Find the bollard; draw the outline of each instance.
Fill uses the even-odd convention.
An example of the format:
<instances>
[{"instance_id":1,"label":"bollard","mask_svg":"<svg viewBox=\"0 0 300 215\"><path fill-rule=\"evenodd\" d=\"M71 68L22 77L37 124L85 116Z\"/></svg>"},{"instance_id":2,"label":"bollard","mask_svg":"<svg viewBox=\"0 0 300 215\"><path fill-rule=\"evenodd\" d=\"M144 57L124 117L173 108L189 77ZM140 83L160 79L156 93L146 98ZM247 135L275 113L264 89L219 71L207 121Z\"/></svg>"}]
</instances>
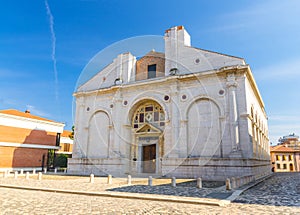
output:
<instances>
[{"instance_id":1,"label":"bollard","mask_svg":"<svg viewBox=\"0 0 300 215\"><path fill-rule=\"evenodd\" d=\"M232 184L231 188L233 189L237 188L236 181L236 180L233 176L231 179L231 186Z\"/></svg>"},{"instance_id":2,"label":"bollard","mask_svg":"<svg viewBox=\"0 0 300 215\"><path fill-rule=\"evenodd\" d=\"M230 180L228 177L226 180L226 190L231 190L231 185Z\"/></svg>"},{"instance_id":3,"label":"bollard","mask_svg":"<svg viewBox=\"0 0 300 215\"><path fill-rule=\"evenodd\" d=\"M31 174L36 174L36 169L33 169L33 173Z\"/></svg>"},{"instance_id":4,"label":"bollard","mask_svg":"<svg viewBox=\"0 0 300 215\"><path fill-rule=\"evenodd\" d=\"M202 188L202 179L201 178L197 178L197 188Z\"/></svg>"},{"instance_id":5,"label":"bollard","mask_svg":"<svg viewBox=\"0 0 300 215\"><path fill-rule=\"evenodd\" d=\"M29 172L26 172L26 175L25 177L28 181L29 177Z\"/></svg>"},{"instance_id":6,"label":"bollard","mask_svg":"<svg viewBox=\"0 0 300 215\"><path fill-rule=\"evenodd\" d=\"M22 168L20 171L21 176L22 175L24 174L24 170Z\"/></svg>"},{"instance_id":7,"label":"bollard","mask_svg":"<svg viewBox=\"0 0 300 215\"><path fill-rule=\"evenodd\" d=\"M18 171L15 171L14 174L14 179L17 179L18 177Z\"/></svg>"},{"instance_id":8,"label":"bollard","mask_svg":"<svg viewBox=\"0 0 300 215\"><path fill-rule=\"evenodd\" d=\"M172 187L176 187L176 177L172 177L171 181Z\"/></svg>"},{"instance_id":9,"label":"bollard","mask_svg":"<svg viewBox=\"0 0 300 215\"><path fill-rule=\"evenodd\" d=\"M44 168L44 174L48 173L47 172L47 168Z\"/></svg>"},{"instance_id":10,"label":"bollard","mask_svg":"<svg viewBox=\"0 0 300 215\"><path fill-rule=\"evenodd\" d=\"M148 181L148 186L152 186L153 182L152 176L149 176Z\"/></svg>"},{"instance_id":11,"label":"bollard","mask_svg":"<svg viewBox=\"0 0 300 215\"><path fill-rule=\"evenodd\" d=\"M107 182L107 184L112 184L112 175L108 175Z\"/></svg>"},{"instance_id":12,"label":"bollard","mask_svg":"<svg viewBox=\"0 0 300 215\"><path fill-rule=\"evenodd\" d=\"M90 174L90 183L94 183L94 174Z\"/></svg>"},{"instance_id":13,"label":"bollard","mask_svg":"<svg viewBox=\"0 0 300 215\"><path fill-rule=\"evenodd\" d=\"M127 184L130 185L131 185L131 181L132 181L131 175L128 175L127 180Z\"/></svg>"},{"instance_id":14,"label":"bollard","mask_svg":"<svg viewBox=\"0 0 300 215\"><path fill-rule=\"evenodd\" d=\"M64 173L67 173L67 168L65 168L64 171Z\"/></svg>"},{"instance_id":15,"label":"bollard","mask_svg":"<svg viewBox=\"0 0 300 215\"><path fill-rule=\"evenodd\" d=\"M55 168L54 171L54 173L57 173L57 168Z\"/></svg>"},{"instance_id":16,"label":"bollard","mask_svg":"<svg viewBox=\"0 0 300 215\"><path fill-rule=\"evenodd\" d=\"M38 174L38 179L39 181L42 180L42 173L40 171Z\"/></svg>"}]
</instances>

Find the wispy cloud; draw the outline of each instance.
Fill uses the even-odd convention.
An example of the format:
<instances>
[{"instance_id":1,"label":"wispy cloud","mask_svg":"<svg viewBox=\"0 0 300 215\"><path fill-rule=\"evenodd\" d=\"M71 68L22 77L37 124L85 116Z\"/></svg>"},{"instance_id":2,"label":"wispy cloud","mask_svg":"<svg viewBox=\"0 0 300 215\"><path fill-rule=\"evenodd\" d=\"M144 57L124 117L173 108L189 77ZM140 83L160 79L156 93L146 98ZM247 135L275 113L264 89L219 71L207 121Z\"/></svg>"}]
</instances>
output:
<instances>
[{"instance_id":1,"label":"wispy cloud","mask_svg":"<svg viewBox=\"0 0 300 215\"><path fill-rule=\"evenodd\" d=\"M299 125L300 119L300 113L294 112L296 113L290 114L271 114L269 117L269 133L270 141L274 144L276 144L279 138L285 135L292 133L300 134L300 123Z\"/></svg>"},{"instance_id":2,"label":"wispy cloud","mask_svg":"<svg viewBox=\"0 0 300 215\"><path fill-rule=\"evenodd\" d=\"M47 14L49 18L49 25L51 34L52 48L52 55L51 53L53 64L54 75L55 87L55 95L57 102L59 97L58 94L58 74L57 69L56 52L56 37L54 29L54 19L52 14L47 0L45 0L45 4L47 12Z\"/></svg>"},{"instance_id":3,"label":"wispy cloud","mask_svg":"<svg viewBox=\"0 0 300 215\"><path fill-rule=\"evenodd\" d=\"M265 67L266 68L259 68L255 70L255 77L259 80L275 81L290 80L300 79L300 70L299 72L300 64L300 57L296 59L291 59L273 64L273 65Z\"/></svg>"},{"instance_id":4,"label":"wispy cloud","mask_svg":"<svg viewBox=\"0 0 300 215\"><path fill-rule=\"evenodd\" d=\"M43 111L39 109L32 105L26 105L26 107L29 111L30 110L31 113L39 116L47 117L51 117L51 116L50 114Z\"/></svg>"},{"instance_id":5,"label":"wispy cloud","mask_svg":"<svg viewBox=\"0 0 300 215\"><path fill-rule=\"evenodd\" d=\"M265 1L256 1L252 2L241 10L236 11L232 11L219 17L219 21L220 25L211 29L213 31L220 31L224 32L233 31L237 31L243 29L247 29L254 33L257 31L261 32L267 31L271 28L283 31L283 29L287 29L291 30L291 27L299 26L300 12L299 14L300 1L292 1L270 0Z\"/></svg>"}]
</instances>

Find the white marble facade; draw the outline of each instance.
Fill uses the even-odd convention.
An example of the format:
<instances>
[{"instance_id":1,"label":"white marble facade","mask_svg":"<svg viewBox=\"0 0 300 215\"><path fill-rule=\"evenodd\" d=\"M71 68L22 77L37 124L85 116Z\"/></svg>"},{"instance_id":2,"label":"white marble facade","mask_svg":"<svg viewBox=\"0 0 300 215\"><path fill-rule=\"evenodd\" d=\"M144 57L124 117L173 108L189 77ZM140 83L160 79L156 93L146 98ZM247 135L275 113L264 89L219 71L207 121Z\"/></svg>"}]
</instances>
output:
<instances>
[{"instance_id":1,"label":"white marble facade","mask_svg":"<svg viewBox=\"0 0 300 215\"><path fill-rule=\"evenodd\" d=\"M68 160L68 173L87 174L123 176L129 174L139 176L173 176L187 178L201 177L205 179L221 180L231 177L250 175L257 177L270 173L271 169L270 164L267 118L263 102L250 68L242 58L235 57L192 47L190 37L182 25L166 30L165 35L165 54L151 51L144 57L137 60L130 52L121 54L95 76L84 84L80 86L74 94L76 101L75 132L75 145L73 151L73 158Z\"/></svg>"}]
</instances>

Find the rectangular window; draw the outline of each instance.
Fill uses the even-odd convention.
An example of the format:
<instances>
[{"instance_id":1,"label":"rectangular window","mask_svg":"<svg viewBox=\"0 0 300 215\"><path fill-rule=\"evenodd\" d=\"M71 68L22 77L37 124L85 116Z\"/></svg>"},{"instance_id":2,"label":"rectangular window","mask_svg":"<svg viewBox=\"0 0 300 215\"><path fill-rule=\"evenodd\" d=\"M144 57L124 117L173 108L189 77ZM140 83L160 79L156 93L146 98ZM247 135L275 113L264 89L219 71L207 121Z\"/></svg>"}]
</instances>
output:
<instances>
[{"instance_id":1,"label":"rectangular window","mask_svg":"<svg viewBox=\"0 0 300 215\"><path fill-rule=\"evenodd\" d=\"M155 78L156 76L156 64L152 64L154 65L148 65L148 79Z\"/></svg>"},{"instance_id":2,"label":"rectangular window","mask_svg":"<svg viewBox=\"0 0 300 215\"><path fill-rule=\"evenodd\" d=\"M280 160L279 155L276 155L276 160Z\"/></svg>"},{"instance_id":3,"label":"rectangular window","mask_svg":"<svg viewBox=\"0 0 300 215\"><path fill-rule=\"evenodd\" d=\"M284 154L282 157L283 162L284 161L286 161L286 156Z\"/></svg>"},{"instance_id":4,"label":"rectangular window","mask_svg":"<svg viewBox=\"0 0 300 215\"><path fill-rule=\"evenodd\" d=\"M287 169L287 165L285 164L283 164L283 169Z\"/></svg>"},{"instance_id":5,"label":"rectangular window","mask_svg":"<svg viewBox=\"0 0 300 215\"><path fill-rule=\"evenodd\" d=\"M139 120L140 123L143 123L144 121L144 113L140 113Z\"/></svg>"},{"instance_id":6,"label":"rectangular window","mask_svg":"<svg viewBox=\"0 0 300 215\"><path fill-rule=\"evenodd\" d=\"M289 155L289 161L292 161L292 155Z\"/></svg>"},{"instance_id":7,"label":"rectangular window","mask_svg":"<svg viewBox=\"0 0 300 215\"><path fill-rule=\"evenodd\" d=\"M277 169L280 169L280 164L277 164Z\"/></svg>"}]
</instances>

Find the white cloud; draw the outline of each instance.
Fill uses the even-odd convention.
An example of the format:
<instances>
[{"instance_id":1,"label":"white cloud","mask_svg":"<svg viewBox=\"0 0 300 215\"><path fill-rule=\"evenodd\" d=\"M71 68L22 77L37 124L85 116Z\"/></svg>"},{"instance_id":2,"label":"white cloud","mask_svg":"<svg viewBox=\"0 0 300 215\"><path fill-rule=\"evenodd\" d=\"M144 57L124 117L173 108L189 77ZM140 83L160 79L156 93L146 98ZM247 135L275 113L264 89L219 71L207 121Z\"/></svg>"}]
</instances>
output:
<instances>
[{"instance_id":1,"label":"white cloud","mask_svg":"<svg viewBox=\"0 0 300 215\"><path fill-rule=\"evenodd\" d=\"M275 81L284 81L291 80L300 79L300 58L293 58L295 59L285 60L287 61L278 62L270 66L268 66L264 68L259 68L254 71L256 79L258 80Z\"/></svg>"},{"instance_id":2,"label":"white cloud","mask_svg":"<svg viewBox=\"0 0 300 215\"><path fill-rule=\"evenodd\" d=\"M30 110L31 114L34 114L40 116L47 117L51 117L51 116L50 114L43 111L39 109L32 105L26 105L27 110Z\"/></svg>"},{"instance_id":3,"label":"white cloud","mask_svg":"<svg viewBox=\"0 0 300 215\"><path fill-rule=\"evenodd\" d=\"M284 115L278 114L270 115L269 118L269 136L270 140L273 144L277 143L279 138L285 135L287 135L293 133L300 135L300 113L296 113L290 114L282 114Z\"/></svg>"}]
</instances>

